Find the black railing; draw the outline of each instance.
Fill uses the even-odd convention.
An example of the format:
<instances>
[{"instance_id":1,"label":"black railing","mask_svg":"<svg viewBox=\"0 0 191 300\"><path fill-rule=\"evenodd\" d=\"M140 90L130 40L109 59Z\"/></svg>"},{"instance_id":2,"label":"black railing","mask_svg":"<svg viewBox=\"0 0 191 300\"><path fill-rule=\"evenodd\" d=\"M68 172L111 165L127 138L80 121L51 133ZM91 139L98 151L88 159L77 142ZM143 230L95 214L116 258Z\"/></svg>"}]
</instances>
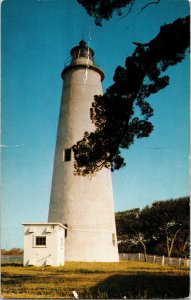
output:
<instances>
[{"instance_id":1,"label":"black railing","mask_svg":"<svg viewBox=\"0 0 191 300\"><path fill-rule=\"evenodd\" d=\"M68 67L68 66L72 65L72 60L78 58L76 57L77 58L68 57L64 62L64 67ZM97 65L93 59L93 66L98 67L100 70L100 66L98 64ZM87 63L88 61L88 59L89 58L83 57L87 59Z\"/></svg>"}]
</instances>

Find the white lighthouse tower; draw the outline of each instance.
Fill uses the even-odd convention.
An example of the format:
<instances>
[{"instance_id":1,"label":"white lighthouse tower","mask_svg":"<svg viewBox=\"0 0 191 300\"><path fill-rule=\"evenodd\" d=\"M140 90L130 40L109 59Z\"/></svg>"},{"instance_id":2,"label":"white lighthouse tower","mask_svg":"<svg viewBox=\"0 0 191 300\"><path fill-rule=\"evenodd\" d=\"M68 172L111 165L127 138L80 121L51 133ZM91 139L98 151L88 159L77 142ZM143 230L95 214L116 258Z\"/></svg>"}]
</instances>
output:
<instances>
[{"instance_id":1,"label":"white lighthouse tower","mask_svg":"<svg viewBox=\"0 0 191 300\"><path fill-rule=\"evenodd\" d=\"M51 193L48 222L58 222L65 225L67 229L65 240L65 261L114 262L119 261L116 233L112 189L111 172L107 169L103 169L94 176L88 177L74 175L74 159L71 147L77 142L82 139L85 131L91 132L94 128L90 118L90 109L95 95L102 95L102 87L101 82L104 77L103 71L95 65L93 60L94 52L91 48L87 47L85 42L81 41L78 46L74 47L71 51L71 63L63 70L62 75L64 82L58 125Z\"/></svg>"}]
</instances>

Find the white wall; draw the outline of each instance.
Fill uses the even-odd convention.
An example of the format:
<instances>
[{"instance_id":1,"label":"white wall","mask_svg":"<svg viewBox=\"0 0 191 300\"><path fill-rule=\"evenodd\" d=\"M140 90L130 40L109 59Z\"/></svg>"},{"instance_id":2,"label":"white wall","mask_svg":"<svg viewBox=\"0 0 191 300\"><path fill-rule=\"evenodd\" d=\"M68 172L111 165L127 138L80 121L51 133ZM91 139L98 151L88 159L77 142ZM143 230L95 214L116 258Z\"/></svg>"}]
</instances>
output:
<instances>
[{"instance_id":1,"label":"white wall","mask_svg":"<svg viewBox=\"0 0 191 300\"><path fill-rule=\"evenodd\" d=\"M74 158L67 162L63 161L63 153L64 149L70 148L78 141L83 138L84 132L94 130L94 126L90 119L90 109L95 95L102 95L101 76L98 69L84 68L77 67L77 68L67 70L64 76L64 83L57 134L57 141L56 145L53 176L49 212L49 222L59 222L68 226L68 232L66 240L66 251L65 260L70 261L119 261L117 242L114 246L112 240L112 234L116 234L113 200L111 173L109 169L103 169L94 176L90 177L74 176ZM80 59L80 64L87 63L87 59L80 58L75 60L75 64Z\"/></svg>"},{"instance_id":2,"label":"white wall","mask_svg":"<svg viewBox=\"0 0 191 300\"><path fill-rule=\"evenodd\" d=\"M44 225L38 224L32 225L24 225L24 266L32 265L39 266L44 266L48 264L55 266L64 265L64 250L65 246L64 229L58 225L48 225L50 224ZM35 236L46 236L46 246L35 246ZM61 238L63 238L63 244L61 250ZM46 232L51 231L53 232Z\"/></svg>"}]
</instances>

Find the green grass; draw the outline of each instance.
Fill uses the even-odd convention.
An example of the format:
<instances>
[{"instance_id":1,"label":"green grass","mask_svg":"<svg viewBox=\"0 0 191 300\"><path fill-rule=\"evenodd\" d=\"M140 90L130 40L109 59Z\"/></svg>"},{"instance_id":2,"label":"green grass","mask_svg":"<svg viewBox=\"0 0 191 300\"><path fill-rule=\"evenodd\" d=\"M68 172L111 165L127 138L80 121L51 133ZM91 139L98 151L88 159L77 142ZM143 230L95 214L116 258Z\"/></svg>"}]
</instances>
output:
<instances>
[{"instance_id":1,"label":"green grass","mask_svg":"<svg viewBox=\"0 0 191 300\"><path fill-rule=\"evenodd\" d=\"M156 264L137 262L128 262L123 261L118 263L86 263L68 262L62 267L23 267L18 264L2 266L2 294L4 298L73 298L72 291L76 291L80 298L98 298L103 299L110 298L115 298L119 299L124 297L132 299L151 298L181 298L188 297L189 293L189 272L188 268L178 268L167 266L163 266Z\"/></svg>"}]
</instances>

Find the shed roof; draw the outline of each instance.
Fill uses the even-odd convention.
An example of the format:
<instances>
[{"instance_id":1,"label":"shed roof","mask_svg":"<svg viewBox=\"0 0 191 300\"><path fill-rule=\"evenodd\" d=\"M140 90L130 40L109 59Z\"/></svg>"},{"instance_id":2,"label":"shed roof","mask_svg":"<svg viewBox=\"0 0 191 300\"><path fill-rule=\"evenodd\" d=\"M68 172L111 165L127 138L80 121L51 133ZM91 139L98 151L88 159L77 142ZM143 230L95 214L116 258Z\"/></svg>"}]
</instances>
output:
<instances>
[{"instance_id":1,"label":"shed roof","mask_svg":"<svg viewBox=\"0 0 191 300\"><path fill-rule=\"evenodd\" d=\"M43 222L38 223L36 222L34 223L23 223L22 225L37 226L42 225L46 226L53 225L58 225L63 228L66 229L67 229L67 227L61 223L51 222L44 223L46 222L43 223Z\"/></svg>"}]
</instances>

